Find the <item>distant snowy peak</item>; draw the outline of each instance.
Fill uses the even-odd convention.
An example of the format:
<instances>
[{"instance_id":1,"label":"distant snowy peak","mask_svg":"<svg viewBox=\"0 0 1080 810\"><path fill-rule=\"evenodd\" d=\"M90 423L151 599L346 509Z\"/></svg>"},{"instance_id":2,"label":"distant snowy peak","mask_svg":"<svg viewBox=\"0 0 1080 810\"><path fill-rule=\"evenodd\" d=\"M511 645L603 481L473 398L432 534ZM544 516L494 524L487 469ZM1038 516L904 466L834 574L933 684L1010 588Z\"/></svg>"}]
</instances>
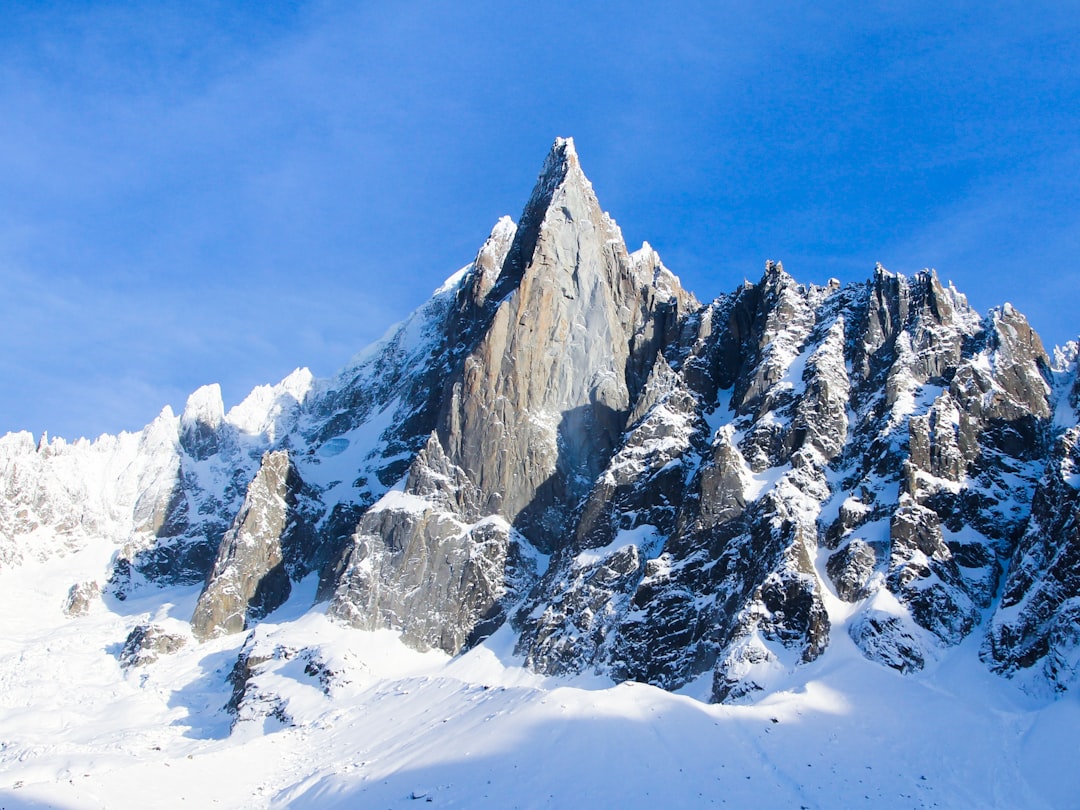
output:
<instances>
[{"instance_id":1,"label":"distant snowy peak","mask_svg":"<svg viewBox=\"0 0 1080 810\"><path fill-rule=\"evenodd\" d=\"M1069 341L1063 346L1055 347L1053 352L1054 360L1054 371L1061 373L1075 372L1078 360L1080 356L1080 342L1076 341Z\"/></svg>"},{"instance_id":2,"label":"distant snowy peak","mask_svg":"<svg viewBox=\"0 0 1080 810\"><path fill-rule=\"evenodd\" d=\"M272 443L294 426L290 421L290 417L294 422L296 412L316 386L316 381L308 368L298 368L276 385L257 386L242 402L230 409L224 420L241 432L250 435L263 435Z\"/></svg>"},{"instance_id":3,"label":"distant snowy peak","mask_svg":"<svg viewBox=\"0 0 1080 810\"><path fill-rule=\"evenodd\" d=\"M180 441L186 452L195 459L205 459L219 451L218 435L224 420L224 407L220 386L215 383L200 388L190 395L180 418Z\"/></svg>"}]
</instances>

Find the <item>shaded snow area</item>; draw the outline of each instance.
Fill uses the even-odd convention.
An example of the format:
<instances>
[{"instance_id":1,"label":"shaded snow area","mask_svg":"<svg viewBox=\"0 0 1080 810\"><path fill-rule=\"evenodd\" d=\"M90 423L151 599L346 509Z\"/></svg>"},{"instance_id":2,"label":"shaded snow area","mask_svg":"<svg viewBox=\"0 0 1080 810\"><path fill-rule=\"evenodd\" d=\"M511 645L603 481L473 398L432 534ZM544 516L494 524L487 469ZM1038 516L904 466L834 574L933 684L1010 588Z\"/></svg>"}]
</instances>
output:
<instances>
[{"instance_id":1,"label":"shaded snow area","mask_svg":"<svg viewBox=\"0 0 1080 810\"><path fill-rule=\"evenodd\" d=\"M595 676L556 680L529 673L513 655L514 638L509 627L460 657L410 651L390 631L362 632L332 622L309 607L316 584L311 577L295 587L292 599L250 632L196 643L187 625L199 586L159 590L121 602L93 595L83 615L65 615L69 585L102 576L112 547L91 543L76 552L0 572L0 608L5 630L0 640L0 808L144 808L625 807L949 807L1054 808L1076 806L1080 702L1071 694L1049 704L1037 704L978 663L974 648L907 677L863 658L836 612L830 654L801 668L751 706L709 705L694 699L695 683L676 694L633 682L616 685ZM131 656L131 630L149 626L174 643ZM625 536L619 542L647 542L647 537Z\"/></svg>"}]
</instances>

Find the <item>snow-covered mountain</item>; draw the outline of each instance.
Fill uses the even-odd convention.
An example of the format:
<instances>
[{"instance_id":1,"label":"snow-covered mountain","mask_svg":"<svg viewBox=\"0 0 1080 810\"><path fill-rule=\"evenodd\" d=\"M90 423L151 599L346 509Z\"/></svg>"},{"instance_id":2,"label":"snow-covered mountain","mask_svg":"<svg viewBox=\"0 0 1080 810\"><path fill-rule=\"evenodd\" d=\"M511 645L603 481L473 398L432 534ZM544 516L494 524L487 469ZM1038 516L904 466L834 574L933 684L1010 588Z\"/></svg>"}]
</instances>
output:
<instances>
[{"instance_id":1,"label":"snow-covered mountain","mask_svg":"<svg viewBox=\"0 0 1080 810\"><path fill-rule=\"evenodd\" d=\"M0 768L12 775L8 804L30 795L84 807L98 800L58 788L56 762L68 756L109 805L112 769L140 780L190 754L221 775L288 728L288 773L233 779L269 790L244 805L350 806L362 796L392 804L403 772L430 772L406 792L431 800L481 804L483 768L444 790L446 750L482 750L494 771L527 749L550 768L578 773L573 759L533 750L567 718L543 708L553 699L579 721L592 745L688 762L702 790L687 792L672 774L654 787L680 805L708 798L779 806L883 803L894 806L1056 806L1076 781L1048 763L1077 753L1075 687L1080 669L1080 385L1075 344L1049 357L1025 318L1008 304L982 317L930 270L907 279L878 267L863 284L802 285L771 261L760 280L701 305L646 245L630 254L615 223L600 207L569 139L556 141L518 223L500 219L473 262L452 276L420 309L327 381L300 370L226 412L217 385L196 390L179 418L167 409L140 433L73 443L12 433L0 440L0 570L10 631L0 655L0 676L10 695L1 724ZM910 769L946 780L942 765L904 748L878 724L916 734L927 712L936 751L980 760L931 792ZM647 783L582 775L580 804L646 802ZM85 741L41 714L66 682L86 724L107 729ZM553 795L514 795L511 782L483 797L493 806L566 806ZM113 701L173 725L181 730L153 735L144 722L101 721ZM813 777L788 773L802 746L823 746L838 747ZM132 766L131 735L153 742L158 752ZM888 755L891 775L861 773L860 761ZM59 673L54 682L19 684L36 665ZM481 741L494 718L504 752ZM643 722L660 737L651 744L632 730ZM847 746L826 730L832 722L852 737ZM875 733L838 718L857 712ZM742 777L773 780L747 793ZM548 790L558 781L533 778L530 790Z\"/></svg>"}]
</instances>

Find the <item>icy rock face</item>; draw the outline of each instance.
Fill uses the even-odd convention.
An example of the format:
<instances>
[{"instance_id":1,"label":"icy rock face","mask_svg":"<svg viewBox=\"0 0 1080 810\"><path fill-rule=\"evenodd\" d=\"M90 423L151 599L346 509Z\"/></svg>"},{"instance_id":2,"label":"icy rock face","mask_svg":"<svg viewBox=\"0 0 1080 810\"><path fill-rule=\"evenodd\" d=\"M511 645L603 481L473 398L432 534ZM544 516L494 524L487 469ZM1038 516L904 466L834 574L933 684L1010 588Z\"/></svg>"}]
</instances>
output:
<instances>
[{"instance_id":1,"label":"icy rock face","mask_svg":"<svg viewBox=\"0 0 1080 810\"><path fill-rule=\"evenodd\" d=\"M329 480L332 500L352 501L365 510L404 474L436 425L450 381L460 374L468 354L474 350L490 322L498 302L490 297L518 228L506 217L499 220L472 263L449 278L430 300L378 342L361 353L336 378L324 384L305 401L305 414L298 427L300 443L313 448L312 466L317 467L340 455L357 458L351 482ZM338 492L348 483L351 492Z\"/></svg>"},{"instance_id":2,"label":"icy rock face","mask_svg":"<svg viewBox=\"0 0 1080 810\"><path fill-rule=\"evenodd\" d=\"M554 555L550 570L516 615L521 651L533 667L552 674L590 669L676 688L712 670L714 700L739 700L828 648L831 624L824 598L826 590L858 606L846 629L868 657L907 672L965 638L981 622L1026 519L1043 452L1040 438L1052 412L1049 363L1034 332L1010 306L982 320L930 271L909 279L878 269L870 283L841 289L798 286L779 264L769 263L761 280L687 317L671 363L658 364L635 404L628 431L585 503L571 547Z\"/></svg>"},{"instance_id":3,"label":"icy rock face","mask_svg":"<svg viewBox=\"0 0 1080 810\"><path fill-rule=\"evenodd\" d=\"M168 408L140 433L103 436L93 442L83 439L70 443L61 438L34 440L29 433L8 434L0 439L0 565L16 565L28 558L41 558L79 550L98 537L118 545L136 536L150 536L166 519L178 469L175 440L176 418ZM173 442L160 441L172 429Z\"/></svg>"},{"instance_id":4,"label":"icy rock face","mask_svg":"<svg viewBox=\"0 0 1080 810\"><path fill-rule=\"evenodd\" d=\"M860 599L884 585L907 609L914 624L870 613L849 625L850 634L869 656L902 670L917 669L943 646L955 645L981 621L1024 523L1039 470L1040 431L1050 416L1049 364L1041 345L1021 316L1009 307L980 321L956 292L942 287L934 274L924 273L909 282L879 269L872 285L861 337L854 345L855 382L852 409L858 418L846 456L836 516L826 530L825 544L836 548L826 567L842 598ZM884 498L889 481L897 482L896 500ZM878 573L867 570L871 551L879 564Z\"/></svg>"},{"instance_id":5,"label":"icy rock face","mask_svg":"<svg viewBox=\"0 0 1080 810\"><path fill-rule=\"evenodd\" d=\"M108 587L119 599L148 582L193 584L204 579L213 561L217 546L242 498L243 486L250 474L250 459L244 459L229 425L221 422L222 407L219 386L205 386L191 395L180 418L165 413L142 432L138 456L157 462L146 466L139 479L139 495L133 509L134 528L117 553Z\"/></svg>"},{"instance_id":6,"label":"icy rock face","mask_svg":"<svg viewBox=\"0 0 1080 810\"><path fill-rule=\"evenodd\" d=\"M673 348L668 354L683 360L676 366L658 363L634 413L644 415L626 435L609 472L602 476L583 514L588 521L579 536L581 552L555 558L547 578L559 593L555 600L540 592L535 606L521 612L522 648L533 665L554 673L592 666L621 678L635 678L674 689L715 666L721 682L750 659L773 663L779 658L763 646L768 641L809 661L825 647L829 626L809 550L817 542L814 513L800 509L807 492L819 499L829 492L822 481L820 452L801 434L795 439L765 403L780 403L789 419L799 411L788 371L809 337L814 313L805 294L778 265L769 265L762 283L717 302L692 320L697 331L689 350ZM801 450L797 465L781 483L791 497L761 493L753 474L772 468ZM824 384L805 399L807 413L829 399ZM740 403L748 417L735 429L727 403ZM833 368L825 356L839 339L835 332L813 361ZM843 421L843 408L823 408ZM784 327L769 339L768 323ZM727 425L710 431L708 421Z\"/></svg>"},{"instance_id":7,"label":"icy rock face","mask_svg":"<svg viewBox=\"0 0 1080 810\"><path fill-rule=\"evenodd\" d=\"M180 444L188 455L196 461L205 460L219 451L222 438L219 434L224 420L224 406L219 385L213 384L198 389L189 398L180 420Z\"/></svg>"},{"instance_id":8,"label":"icy rock face","mask_svg":"<svg viewBox=\"0 0 1080 810\"><path fill-rule=\"evenodd\" d=\"M536 562L528 555L525 543L502 517L481 515L482 492L446 456L434 433L411 467L405 488L389 492L362 517L336 577L337 586L327 613L362 629L390 628L402 631L402 638L419 649L439 648L453 653L490 633L503 622L507 607L517 602L536 576Z\"/></svg>"},{"instance_id":9,"label":"icy rock face","mask_svg":"<svg viewBox=\"0 0 1080 810\"><path fill-rule=\"evenodd\" d=\"M695 444L703 443L707 428L697 409L697 400L662 356L658 354L652 372L631 416L625 440L585 503L572 542L556 552L548 573L519 612L518 623L523 627L518 649L525 651L529 665L542 672L578 671L611 655L610 645L615 639L608 632L614 617L623 615L643 574L645 561L654 556L664 536L673 531L685 488L682 456Z\"/></svg>"},{"instance_id":10,"label":"icy rock face","mask_svg":"<svg viewBox=\"0 0 1080 810\"><path fill-rule=\"evenodd\" d=\"M1030 670L1036 672L1035 683L1052 691L1063 691L1075 685L1080 674L1080 492L1080 427L1073 427L1064 433L1056 444L1035 496L1028 526L1017 547L1001 601L990 625L981 655L993 669L1004 674L1015 674Z\"/></svg>"},{"instance_id":11,"label":"icy rock face","mask_svg":"<svg viewBox=\"0 0 1080 810\"><path fill-rule=\"evenodd\" d=\"M315 549L312 508L301 481L287 451L279 450L264 454L259 471L248 488L243 506L221 542L213 568L197 603L191 623L195 637L205 639L224 633L238 632L284 603L291 591L291 582L308 572Z\"/></svg>"}]
</instances>

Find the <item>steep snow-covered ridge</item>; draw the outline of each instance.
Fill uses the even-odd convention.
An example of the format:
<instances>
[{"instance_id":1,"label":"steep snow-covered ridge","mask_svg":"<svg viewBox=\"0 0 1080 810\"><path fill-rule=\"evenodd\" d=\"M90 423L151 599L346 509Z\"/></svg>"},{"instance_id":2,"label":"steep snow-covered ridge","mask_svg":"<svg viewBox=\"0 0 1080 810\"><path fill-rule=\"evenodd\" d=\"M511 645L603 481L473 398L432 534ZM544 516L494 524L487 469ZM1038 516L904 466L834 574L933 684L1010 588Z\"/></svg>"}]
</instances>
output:
<instances>
[{"instance_id":1,"label":"steep snow-covered ridge","mask_svg":"<svg viewBox=\"0 0 1080 810\"><path fill-rule=\"evenodd\" d=\"M450 277L424 305L330 379L317 380L304 368L226 411L216 384L194 391L179 417L167 409L140 433L72 443L12 433L0 440L0 565L9 570L93 548L100 567L71 582L70 612L164 597L166 585L198 589L187 619L201 643L250 630L300 592L335 621L364 630L391 629L413 647L459 654L501 629L525 665L542 674L639 681L721 702L755 701L811 663L852 646L874 663L909 675L967 655L1038 694L1058 694L1074 686L1080 666L1076 433L1078 393L1075 344L1049 358L1025 318L1008 304L981 317L931 270L907 277L877 267L863 284L801 285L773 261L760 279L703 305L687 292L650 246L628 252L616 223L601 209L570 139L557 140L518 223L500 219L472 262Z\"/></svg>"}]
</instances>

